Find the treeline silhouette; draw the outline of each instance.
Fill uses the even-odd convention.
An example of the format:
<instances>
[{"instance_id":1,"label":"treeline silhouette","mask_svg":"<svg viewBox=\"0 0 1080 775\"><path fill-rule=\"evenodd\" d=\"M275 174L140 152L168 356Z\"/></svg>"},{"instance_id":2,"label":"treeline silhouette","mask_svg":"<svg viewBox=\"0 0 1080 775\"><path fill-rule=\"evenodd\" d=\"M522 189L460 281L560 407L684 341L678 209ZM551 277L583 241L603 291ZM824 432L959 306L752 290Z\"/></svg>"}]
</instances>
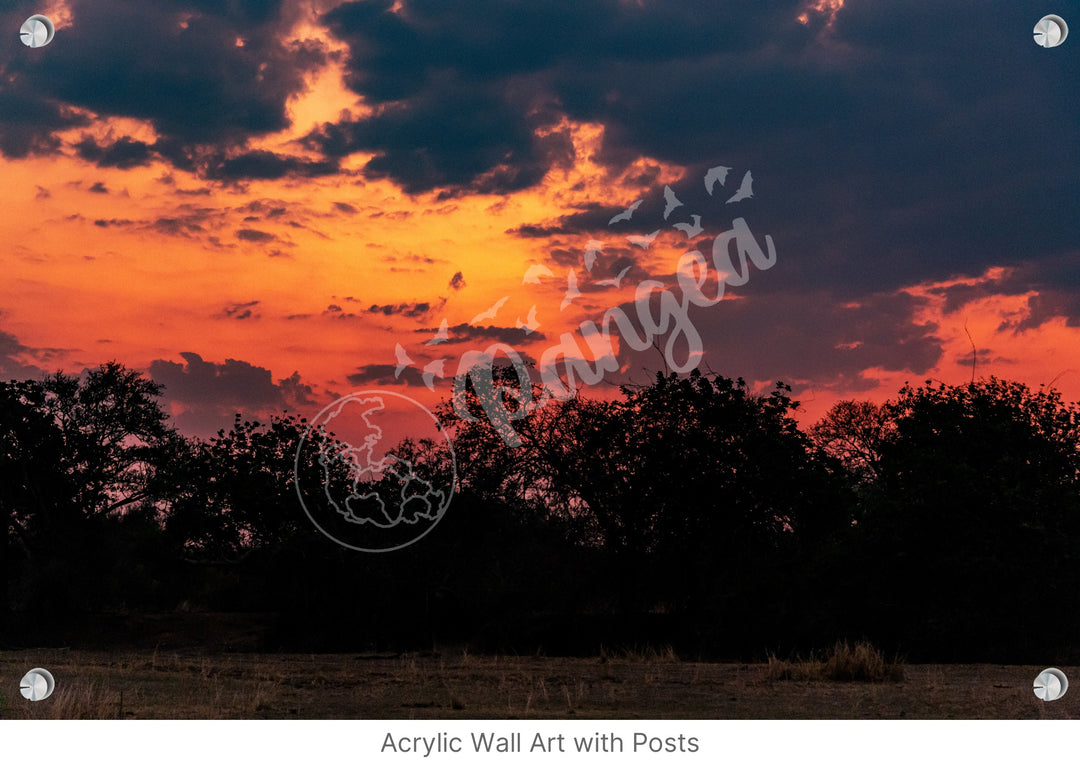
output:
<instances>
[{"instance_id":1,"label":"treeline silhouette","mask_svg":"<svg viewBox=\"0 0 1080 775\"><path fill-rule=\"evenodd\" d=\"M425 539L392 553L366 554L340 547L317 531L300 506L293 483L297 446L308 424L291 415L263 423L243 419L206 441L174 431L159 401L161 386L113 362L77 377L60 374L41 379L0 382L0 516L3 520L0 646L64 640L65 629L90 616L182 611L266 613L274 624L261 645L277 649L404 650L455 642L480 651L586 655L605 648L670 645L688 657L753 659L862 637L912 660L1046 662L1080 657L1080 468L1080 411L1055 392L991 378L962 385L907 385L885 404L842 401L806 433L796 423L798 405L781 382L766 396L724 376L658 374L649 385L624 388L616 401L578 397L521 413L512 373L503 370L495 384L522 444L511 447L488 421L461 421L448 401L437 412L454 440L459 484L447 515ZM471 387L465 404L481 417L484 403ZM315 459L301 461L301 476L317 475Z\"/></svg>"}]
</instances>

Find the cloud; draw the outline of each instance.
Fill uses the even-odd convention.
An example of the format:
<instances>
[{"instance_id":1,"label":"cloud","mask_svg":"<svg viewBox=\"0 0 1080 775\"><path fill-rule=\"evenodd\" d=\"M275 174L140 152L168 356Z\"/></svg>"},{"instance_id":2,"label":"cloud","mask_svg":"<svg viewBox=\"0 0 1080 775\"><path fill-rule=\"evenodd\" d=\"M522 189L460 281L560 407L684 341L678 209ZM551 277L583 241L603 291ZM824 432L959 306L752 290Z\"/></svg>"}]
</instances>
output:
<instances>
[{"instance_id":1,"label":"cloud","mask_svg":"<svg viewBox=\"0 0 1080 775\"><path fill-rule=\"evenodd\" d=\"M244 320L257 319L262 316L255 310L260 303L257 299L253 301L231 304L225 307L219 315L236 320Z\"/></svg>"},{"instance_id":2,"label":"cloud","mask_svg":"<svg viewBox=\"0 0 1080 775\"><path fill-rule=\"evenodd\" d=\"M321 125L305 142L334 159L359 151L374 153L366 173L395 180L410 192L440 189L507 192L529 185L570 157L562 137L543 147L541 133L562 118L604 125L603 142L595 158L625 184L652 188L658 198L658 165L630 166L644 156L684 166L699 198L707 196L701 179L706 167L722 163L754 171L756 198L739 203L737 213L772 234L790 259L782 282L788 288L839 289L854 295L887 291L1015 260L1018 250L1048 255L1080 242L1080 220L1059 217L1064 203L1080 200L1080 175L1071 159L1033 177L1042 149L1073 147L1069 128L1080 124L1080 105L1054 103L1029 108L1032 84L1061 94L1073 90L1065 70L1039 59L1029 41L1003 32L1030 27L1027 11L1014 4L991 1L951 45L942 45L952 9L915 2L892 2L887 14L868 3L846 3L829 28L815 15L799 23L805 3L709 4L680 0L660 4L607 1L547 3L528 9L480 0L449 4L413 3L407 13L393 13L387 2L345 2L324 18L331 33L349 46L346 83L374 107L373 115ZM539 238L596 233L606 227L610 204L593 203L569 216L514 227L514 234Z\"/></svg>"},{"instance_id":3,"label":"cloud","mask_svg":"<svg viewBox=\"0 0 1080 775\"><path fill-rule=\"evenodd\" d=\"M66 348L48 347L34 347L23 344L17 335L5 330L0 329L0 379L8 380L21 379L39 379L46 376L46 372L54 371L61 368L60 364L66 365L63 358L71 356L74 351Z\"/></svg>"},{"instance_id":4,"label":"cloud","mask_svg":"<svg viewBox=\"0 0 1080 775\"><path fill-rule=\"evenodd\" d=\"M32 154L47 154L55 152L61 145L55 133L89 125L90 120L86 115L67 106L44 98L25 79L8 79L0 90L0 153L9 158L24 158ZM11 19L12 14L0 15L0 19ZM16 47L10 46L8 51L14 51Z\"/></svg>"},{"instance_id":5,"label":"cloud","mask_svg":"<svg viewBox=\"0 0 1080 775\"><path fill-rule=\"evenodd\" d=\"M591 203L577 207L575 212L559 216L542 223L526 223L506 230L507 234L536 239L560 235L596 234L608 230L610 218L616 214L616 207L607 207L598 203Z\"/></svg>"},{"instance_id":6,"label":"cloud","mask_svg":"<svg viewBox=\"0 0 1080 775\"><path fill-rule=\"evenodd\" d=\"M546 338L542 333L538 332L527 334L523 329L514 327L486 326L474 326L464 323L449 327L446 331L449 335L446 344L457 344L475 341L497 341L513 346L540 341ZM439 333L440 329L434 328L417 328L416 333L433 334Z\"/></svg>"},{"instance_id":7,"label":"cloud","mask_svg":"<svg viewBox=\"0 0 1080 775\"><path fill-rule=\"evenodd\" d=\"M999 330L1020 333L1037 328L1054 319L1061 318L1067 327L1080 328L1080 275L1075 268L1080 260L1080 255L1072 251L1036 260L1024 260L1011 267L992 267L981 276L976 278L957 276L921 289L926 295L939 297L943 300L942 313L949 314L983 298L996 295L1015 296L1026 296L1024 311L1020 315L1001 320Z\"/></svg>"},{"instance_id":8,"label":"cloud","mask_svg":"<svg viewBox=\"0 0 1080 775\"><path fill-rule=\"evenodd\" d=\"M412 366L405 367L400 373L400 377L396 376L397 366L388 364L368 364L360 367L345 378L351 386L358 386L374 384L379 385L408 385L414 387L426 387L422 371ZM446 378L433 378L438 383L450 380Z\"/></svg>"},{"instance_id":9,"label":"cloud","mask_svg":"<svg viewBox=\"0 0 1080 775\"><path fill-rule=\"evenodd\" d=\"M284 379L274 381L271 371L241 360L227 359L221 364L206 361L194 352L182 352L183 363L159 359L150 363L149 374L153 380L164 385L164 398L171 406L171 413L178 426L186 432L206 436L221 428L230 427L235 413L263 416L267 414L292 412L311 404L312 388L303 383L297 372Z\"/></svg>"},{"instance_id":10,"label":"cloud","mask_svg":"<svg viewBox=\"0 0 1080 775\"><path fill-rule=\"evenodd\" d=\"M0 95L0 151L11 158L57 149L56 133L89 124L88 114L128 117L148 122L159 136L154 152L190 170L199 166L204 149L240 147L251 137L289 128L288 100L305 89L305 78L328 60L318 40L299 41L286 34L293 24L296 11L282 0L257 0L229 3L209 3L198 0L164 0L150 4L133 0L69 0L65 5L72 21L43 56L28 56L14 46L5 46L0 65L7 73ZM149 150L125 140L105 151L87 145L82 149L96 164L119 166L145 160ZM6 27L18 28L16 13L2 13Z\"/></svg>"},{"instance_id":11,"label":"cloud","mask_svg":"<svg viewBox=\"0 0 1080 775\"><path fill-rule=\"evenodd\" d=\"M294 45L283 40L282 1L274 0L219 5L197 2L166 2L149 5L133 0L70 0L72 23L64 30L64 42L27 72L37 84L50 87L45 94L88 108L100 114L126 115L150 120L159 132L189 142L213 142L226 138L284 129L289 125L284 101L302 88L302 75L325 59L312 41ZM243 48L236 45L237 37L244 40Z\"/></svg>"},{"instance_id":12,"label":"cloud","mask_svg":"<svg viewBox=\"0 0 1080 775\"><path fill-rule=\"evenodd\" d=\"M296 41L290 30L306 6L275 0L201 1L67 0L72 22L55 45L35 53L13 43L0 49L0 152L9 157L69 153L88 164L124 170L162 161L203 179L233 183L346 174L389 180L410 193L461 203L470 193L505 194L533 186L566 164L587 163L589 179L555 218L530 215L508 229L512 236L537 240L553 266L579 266L584 239L604 239L603 261L635 260L634 281L648 268L670 273L678 256L666 240L677 218L700 213L706 234L694 245L705 252L736 216L746 218L756 236L772 235L780 257L766 284L753 281L728 303L700 313L711 357L752 375L804 373L830 383L856 385L868 367L924 369L940 350L934 329L912 323L917 307L902 290L1004 267L1002 277L944 289L946 313L988 293L1028 294L1026 315L1001 324L1020 332L1056 317L1080 326L1076 265L1080 220L1070 216L1080 198L1080 162L1073 150L1080 100L1031 98L1075 93L1075 73L1030 41L1031 5L988 0L957 29L954 7L911 0L845 2L830 25L815 13L800 23L804 0L728 3L561 0L533 4L477 0L373 0L319 3L317 21L334 42ZM354 216L401 220L424 217L417 202L377 212L342 202L313 214L268 201L239 215L254 220L234 224L230 212L184 210L146 225L99 217L99 228L137 226L206 243L223 228L242 242L267 242L314 217ZM313 81L312 74L338 56L348 87L365 108L314 127L291 127L287 105ZM366 314L420 319L433 308L416 302L371 304ZM587 158L575 158L568 128L585 123L603 129ZM664 228L647 267L624 239ZM719 163L734 168L725 187L710 198L702 182L705 170ZM150 135L99 134L117 116L144 124ZM724 205L745 170L753 170L755 198ZM664 221L661 189L669 182L686 208ZM305 135L266 151L259 140L290 128ZM631 221L612 227L608 220L637 197L645 200ZM730 317L754 333L739 338L710 326ZM12 30L25 18L8 9L0 18ZM680 181L667 179L674 167L686 170ZM817 339L807 332L820 321L824 332Z\"/></svg>"},{"instance_id":13,"label":"cloud","mask_svg":"<svg viewBox=\"0 0 1080 775\"><path fill-rule=\"evenodd\" d=\"M149 224L150 229L169 236L177 236L191 238L197 236L205 230L203 224L208 218L208 213L189 213L172 217L159 217Z\"/></svg>"},{"instance_id":14,"label":"cloud","mask_svg":"<svg viewBox=\"0 0 1080 775\"><path fill-rule=\"evenodd\" d=\"M39 378L44 375L42 370L27 363L26 359L34 354L32 349L23 345L15 335L0 329L0 377L6 380Z\"/></svg>"},{"instance_id":15,"label":"cloud","mask_svg":"<svg viewBox=\"0 0 1080 775\"><path fill-rule=\"evenodd\" d=\"M842 392L868 390L877 387L877 381L862 374L866 370L905 371L921 376L937 364L945 351L934 322L915 323L922 300L905 292L871 294L854 301L839 298L830 293L794 294L769 290L752 298L733 296L712 307L692 308L691 318L702 338L705 355L700 367L753 381L801 383ZM626 372L634 378L668 368L655 350L636 353L623 346L619 360L630 365ZM765 284L765 276L753 279L746 287ZM631 304L621 307L636 321ZM685 357L685 347L676 349L676 357ZM667 338L657 340L664 347Z\"/></svg>"},{"instance_id":16,"label":"cloud","mask_svg":"<svg viewBox=\"0 0 1080 775\"><path fill-rule=\"evenodd\" d=\"M206 176L211 179L227 181L258 180L274 180L290 176L310 178L336 174L339 170L337 163L333 161L313 161L291 156L285 156L268 151L256 150L217 160L208 165Z\"/></svg>"},{"instance_id":17,"label":"cloud","mask_svg":"<svg viewBox=\"0 0 1080 775\"><path fill-rule=\"evenodd\" d=\"M383 259L388 263L396 263L400 262L418 264L432 265L438 263L445 263L445 259L437 259L430 256L409 252L399 255L388 255Z\"/></svg>"},{"instance_id":18,"label":"cloud","mask_svg":"<svg viewBox=\"0 0 1080 775\"><path fill-rule=\"evenodd\" d=\"M236 236L240 239L245 241L259 243L265 243L275 241L276 237L274 234L254 229L241 229L236 232Z\"/></svg>"},{"instance_id":19,"label":"cloud","mask_svg":"<svg viewBox=\"0 0 1080 775\"><path fill-rule=\"evenodd\" d=\"M466 188L471 192L504 193L534 185L551 169L572 162L573 152L568 136L557 129L561 118L607 123L619 145L641 143L630 128L640 126L651 131L660 118L675 126L703 125L720 117L726 106L702 99L691 114L670 111L670 101L688 98L687 76L706 85L705 94L729 73L716 52L745 53L762 37L751 32L759 24L790 44L809 37L794 20L794 3L755 4L753 12L715 4L706 7L688 1L659 4L636 4L607 0L577 3L566 0L523 7L477 0L459 3L411 5L407 14L392 13L390 2L345 2L324 17L331 33L348 44L346 84L379 108L373 116L325 124L307 138L308 145L334 158L365 150L376 154L366 167L368 175L390 177L411 192L443 188ZM642 104L659 96L659 68L666 77L665 104ZM607 147L613 165L631 154Z\"/></svg>"},{"instance_id":20,"label":"cloud","mask_svg":"<svg viewBox=\"0 0 1080 775\"><path fill-rule=\"evenodd\" d=\"M411 303L385 304L382 305L373 304L368 307L366 311L373 314L381 314L387 316L401 316L409 318L422 318L428 315L433 308L431 303L427 302L415 302Z\"/></svg>"},{"instance_id":21,"label":"cloud","mask_svg":"<svg viewBox=\"0 0 1080 775\"><path fill-rule=\"evenodd\" d=\"M458 291L467 286L462 272L458 270L451 278L449 282L448 287L454 291Z\"/></svg>"},{"instance_id":22,"label":"cloud","mask_svg":"<svg viewBox=\"0 0 1080 775\"><path fill-rule=\"evenodd\" d=\"M149 164L153 157L151 146L144 142L135 140L126 136L108 145L102 146L93 138L85 135L80 141L74 144L75 151L80 158L94 163L100 167L115 167L121 169L128 169Z\"/></svg>"}]
</instances>

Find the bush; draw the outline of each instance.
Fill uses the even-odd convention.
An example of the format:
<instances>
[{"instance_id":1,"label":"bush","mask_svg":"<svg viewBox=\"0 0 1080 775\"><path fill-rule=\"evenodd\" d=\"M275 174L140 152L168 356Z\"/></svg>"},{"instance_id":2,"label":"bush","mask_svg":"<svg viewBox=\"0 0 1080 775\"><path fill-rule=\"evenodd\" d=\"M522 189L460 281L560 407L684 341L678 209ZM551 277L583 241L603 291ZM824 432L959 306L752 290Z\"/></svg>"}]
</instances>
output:
<instances>
[{"instance_id":1,"label":"bush","mask_svg":"<svg viewBox=\"0 0 1080 775\"><path fill-rule=\"evenodd\" d=\"M891 663L887 662L883 652L868 642L861 641L852 646L846 640L835 644L827 655L823 668L823 676L829 680L842 681L868 681L903 680L903 667L897 658Z\"/></svg>"},{"instance_id":2,"label":"bush","mask_svg":"<svg viewBox=\"0 0 1080 775\"><path fill-rule=\"evenodd\" d=\"M839 641L822 655L790 660L780 659L774 654L769 654L766 666L766 677L772 680L816 680L880 682L903 680L903 665L899 659L888 661L882 651L864 640L852 645L846 641Z\"/></svg>"}]
</instances>

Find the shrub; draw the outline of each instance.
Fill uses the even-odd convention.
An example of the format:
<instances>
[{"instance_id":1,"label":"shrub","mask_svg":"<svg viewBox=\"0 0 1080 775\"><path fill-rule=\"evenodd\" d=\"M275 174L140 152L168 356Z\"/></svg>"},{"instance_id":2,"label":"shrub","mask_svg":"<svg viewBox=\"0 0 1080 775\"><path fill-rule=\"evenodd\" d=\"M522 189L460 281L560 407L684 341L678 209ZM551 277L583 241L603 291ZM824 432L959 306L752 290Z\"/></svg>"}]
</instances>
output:
<instances>
[{"instance_id":1,"label":"shrub","mask_svg":"<svg viewBox=\"0 0 1080 775\"><path fill-rule=\"evenodd\" d=\"M822 655L805 658L796 657L791 660L781 659L772 654L768 656L765 674L770 680L816 680L881 682L903 680L903 665L899 658L888 661L882 651L866 641L860 641L852 645L847 640L836 643Z\"/></svg>"}]
</instances>

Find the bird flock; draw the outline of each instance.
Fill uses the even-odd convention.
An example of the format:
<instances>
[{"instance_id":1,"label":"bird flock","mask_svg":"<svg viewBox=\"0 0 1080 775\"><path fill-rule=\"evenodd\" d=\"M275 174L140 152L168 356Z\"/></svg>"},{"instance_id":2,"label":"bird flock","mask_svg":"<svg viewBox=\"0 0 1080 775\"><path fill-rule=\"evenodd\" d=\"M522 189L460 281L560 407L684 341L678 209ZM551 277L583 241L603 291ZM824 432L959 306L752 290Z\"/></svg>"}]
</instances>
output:
<instances>
[{"instance_id":1,"label":"bird flock","mask_svg":"<svg viewBox=\"0 0 1080 775\"><path fill-rule=\"evenodd\" d=\"M570 268L567 273L565 290L559 309L564 311L583 295L582 287L586 284L601 288L619 289L634 264L630 263L609 277L592 279L592 273L605 249L605 242L590 238L583 247L583 266L588 279L579 276L577 268ZM716 165L705 172L703 181L706 191L711 198L720 186L724 187L732 167ZM503 307L510 301L510 295L505 295L470 320L468 327L478 327L495 321ZM532 263L524 271L521 285L541 285L543 280L556 277L551 268L541 263ZM541 329L537 306L533 304L523 318L519 314L513 326L529 337ZM433 360L422 369L421 378L429 390L435 390L435 379L445 377L446 357ZM688 240L703 234L702 215L693 212L687 220L671 224L672 228L683 233ZM732 204L754 197L752 171L747 170L735 192L724 203ZM632 234L625 237L626 242L635 248L648 251L663 229L657 229L648 233ZM670 185L665 185L663 219L667 223L676 210L685 206ZM395 379L399 379L406 368L415 366L416 362L399 342L395 348ZM609 219L608 226L631 222L645 200L638 199ZM424 346L435 346L451 342L449 322L445 317L433 338L426 342Z\"/></svg>"}]
</instances>

